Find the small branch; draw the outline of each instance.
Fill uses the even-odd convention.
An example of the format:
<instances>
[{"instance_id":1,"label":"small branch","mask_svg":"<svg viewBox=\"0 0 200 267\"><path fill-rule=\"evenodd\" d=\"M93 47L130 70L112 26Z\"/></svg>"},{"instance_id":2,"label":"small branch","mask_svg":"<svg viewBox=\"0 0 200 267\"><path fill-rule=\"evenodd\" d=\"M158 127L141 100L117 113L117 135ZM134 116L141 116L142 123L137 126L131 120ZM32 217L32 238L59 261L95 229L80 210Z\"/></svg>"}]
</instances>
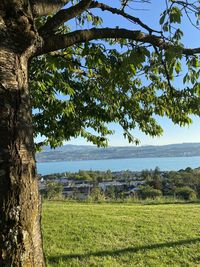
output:
<instances>
[{"instance_id":1,"label":"small branch","mask_svg":"<svg viewBox=\"0 0 200 267\"><path fill-rule=\"evenodd\" d=\"M74 18L84 12L90 5L92 1L93 0L83 0L78 3L78 4L67 9L64 9L57 12L52 18L47 21L45 25L40 28L39 31L41 35L48 34L49 32L53 32L56 29L61 25L73 18Z\"/></svg>"},{"instance_id":2,"label":"small branch","mask_svg":"<svg viewBox=\"0 0 200 267\"><path fill-rule=\"evenodd\" d=\"M175 4L183 6L185 8L187 8L192 11L195 12L199 13L199 7L196 6L195 3L196 2L190 3L188 1L184 1L172 0L172 3L176 3Z\"/></svg>"},{"instance_id":3,"label":"small branch","mask_svg":"<svg viewBox=\"0 0 200 267\"><path fill-rule=\"evenodd\" d=\"M101 3L97 1L93 1L90 6L90 8L99 8L103 11L108 11L114 14L120 15L121 16L127 19L132 22L136 23L137 24L148 31L150 34L154 32L157 33L162 33L159 31L155 30L151 28L147 25L142 22L139 18L132 16L126 13L122 10L115 8L112 7L105 4Z\"/></svg>"},{"instance_id":4,"label":"small branch","mask_svg":"<svg viewBox=\"0 0 200 267\"><path fill-rule=\"evenodd\" d=\"M166 63L163 59L163 57L162 55L161 62L164 68L165 72L168 85L172 93L173 91L173 86L172 86L170 77L169 72L167 68L167 64ZM154 47L155 51L157 55L158 56L159 56L159 52L157 48L158 47Z\"/></svg>"},{"instance_id":5,"label":"small branch","mask_svg":"<svg viewBox=\"0 0 200 267\"><path fill-rule=\"evenodd\" d=\"M200 30L200 28L196 25L195 25L190 17L186 8L184 6L184 10L187 17L192 26L193 26L197 29Z\"/></svg>"}]
</instances>

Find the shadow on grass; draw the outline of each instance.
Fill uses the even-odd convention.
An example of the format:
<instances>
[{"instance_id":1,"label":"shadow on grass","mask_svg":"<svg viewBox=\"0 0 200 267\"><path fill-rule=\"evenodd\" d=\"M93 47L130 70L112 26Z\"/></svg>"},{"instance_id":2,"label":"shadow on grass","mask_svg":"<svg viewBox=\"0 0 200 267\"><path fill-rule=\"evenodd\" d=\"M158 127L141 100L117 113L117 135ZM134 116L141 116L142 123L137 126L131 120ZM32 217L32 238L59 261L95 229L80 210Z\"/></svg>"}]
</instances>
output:
<instances>
[{"instance_id":1,"label":"shadow on grass","mask_svg":"<svg viewBox=\"0 0 200 267\"><path fill-rule=\"evenodd\" d=\"M109 250L94 252L82 254L76 254L60 255L56 256L48 257L48 261L51 263L57 263L61 260L63 261L73 259L77 259L82 260L91 256L103 257L106 256L121 256L126 253L135 253L141 251L146 251L154 249L167 248L184 245L189 245L191 244L200 242L200 238L195 238L193 239L181 240L173 242L161 243L149 245L133 247L130 247L121 249L113 250Z\"/></svg>"}]
</instances>

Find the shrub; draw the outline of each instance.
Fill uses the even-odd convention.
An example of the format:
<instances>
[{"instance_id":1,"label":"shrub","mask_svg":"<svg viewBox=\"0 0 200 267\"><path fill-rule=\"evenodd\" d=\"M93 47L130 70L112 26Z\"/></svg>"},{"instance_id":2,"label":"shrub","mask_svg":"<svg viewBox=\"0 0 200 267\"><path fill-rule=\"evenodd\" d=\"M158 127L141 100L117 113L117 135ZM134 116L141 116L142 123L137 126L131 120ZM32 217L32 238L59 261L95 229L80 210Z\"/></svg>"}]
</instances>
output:
<instances>
[{"instance_id":1,"label":"shrub","mask_svg":"<svg viewBox=\"0 0 200 267\"><path fill-rule=\"evenodd\" d=\"M112 200L114 200L116 197L116 193L117 193L114 187L110 186L112 187L107 188L105 192L106 199L107 198L108 198Z\"/></svg>"},{"instance_id":2,"label":"shrub","mask_svg":"<svg viewBox=\"0 0 200 267\"><path fill-rule=\"evenodd\" d=\"M92 202L104 202L105 200L105 196L103 192L100 188L96 187L94 188L92 188L90 195L89 194L88 199Z\"/></svg>"},{"instance_id":3,"label":"shrub","mask_svg":"<svg viewBox=\"0 0 200 267\"><path fill-rule=\"evenodd\" d=\"M45 197L48 199L59 199L63 198L63 185L59 183L55 182L48 181L46 184L46 187L44 191L45 191Z\"/></svg>"},{"instance_id":4,"label":"shrub","mask_svg":"<svg viewBox=\"0 0 200 267\"><path fill-rule=\"evenodd\" d=\"M155 189L149 186L140 186L140 187L137 192L139 197L143 199L149 198L153 198L154 199L158 197L162 196L162 194L161 190Z\"/></svg>"},{"instance_id":5,"label":"shrub","mask_svg":"<svg viewBox=\"0 0 200 267\"><path fill-rule=\"evenodd\" d=\"M191 188L187 186L183 187L181 187L176 189L175 192L176 196L179 198L186 200L191 200L196 199L197 195L195 191Z\"/></svg>"}]
</instances>

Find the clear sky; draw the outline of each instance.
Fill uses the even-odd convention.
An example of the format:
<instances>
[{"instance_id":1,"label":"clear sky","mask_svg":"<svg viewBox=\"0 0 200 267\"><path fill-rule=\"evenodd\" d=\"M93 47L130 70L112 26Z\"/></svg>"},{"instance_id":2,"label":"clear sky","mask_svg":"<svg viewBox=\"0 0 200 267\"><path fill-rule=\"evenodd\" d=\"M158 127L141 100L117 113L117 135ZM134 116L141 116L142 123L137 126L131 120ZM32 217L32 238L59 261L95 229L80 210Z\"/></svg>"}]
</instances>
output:
<instances>
[{"instance_id":1,"label":"clear sky","mask_svg":"<svg viewBox=\"0 0 200 267\"><path fill-rule=\"evenodd\" d=\"M163 136L154 138L149 137L142 133L137 129L132 132L135 137L139 138L141 142L140 145L162 145L176 143L196 142L200 142L200 118L198 117L192 116L193 124L189 126L183 127L179 127L178 125L174 125L169 119L165 118L158 118L158 121L164 130ZM140 17L143 22L153 28L159 29L159 24L158 24L161 11L163 11L165 0L152 0L152 4L146 4L146 5L134 3L134 10L127 9L128 12L137 17ZM186 18L184 18L182 26L184 33L184 44L189 47L198 47L200 43L199 32L188 22ZM120 17L115 15L114 17L107 12L103 12L104 22L105 27L114 27L119 25L122 29L123 28L137 29L135 25ZM129 144L127 140L123 138L123 132L121 128L114 123L110 125L113 130L115 130L115 134L109 137L109 145L114 146L123 146L132 145L134 144ZM81 138L76 138L78 139L73 139L69 142L65 142L69 144L85 145L88 144L85 140ZM113 0L109 1L103 1L110 5L116 6L117 1ZM180 80L179 88L183 86ZM142 10L137 10L141 8Z\"/></svg>"},{"instance_id":2,"label":"clear sky","mask_svg":"<svg viewBox=\"0 0 200 267\"><path fill-rule=\"evenodd\" d=\"M200 119L198 118L194 118L194 121L192 125L184 127L179 127L178 125L174 125L170 120L166 118L158 119L159 123L163 126L164 132L163 136L159 137L152 138L142 133L137 129L132 132L134 136L140 139L140 145L162 145L178 143L199 142L200 142ZM123 132L121 128L117 125L113 123L112 125L111 123L111 128L115 130L115 134L109 137L109 145L112 146L131 146L134 144L129 144L127 140L123 138ZM75 138L77 139L72 139L70 142L66 142L66 144L84 145L88 145L90 143L88 143L82 138Z\"/></svg>"}]
</instances>

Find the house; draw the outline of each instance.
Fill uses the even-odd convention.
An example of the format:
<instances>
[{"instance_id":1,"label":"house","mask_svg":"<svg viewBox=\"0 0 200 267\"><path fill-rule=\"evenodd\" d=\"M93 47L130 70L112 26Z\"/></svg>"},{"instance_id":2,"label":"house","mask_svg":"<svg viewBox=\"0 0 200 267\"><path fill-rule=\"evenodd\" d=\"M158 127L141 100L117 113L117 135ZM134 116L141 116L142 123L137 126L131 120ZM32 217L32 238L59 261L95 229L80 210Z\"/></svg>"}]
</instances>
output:
<instances>
[{"instance_id":1,"label":"house","mask_svg":"<svg viewBox=\"0 0 200 267\"><path fill-rule=\"evenodd\" d=\"M140 185L144 184L144 181L141 180L141 177L137 177L127 178L120 179L120 173L117 173L119 179L103 181L102 182L81 180L73 179L69 179L65 177L57 178L48 180L44 180L42 177L40 180L39 187L41 191L45 191L47 181L51 182L58 183L63 185L63 195L66 197L70 198L74 198L82 200L87 198L90 194L92 189L96 187L99 187L104 193L108 190L113 189L118 192L124 192L127 194L131 194L137 190Z\"/></svg>"}]
</instances>

